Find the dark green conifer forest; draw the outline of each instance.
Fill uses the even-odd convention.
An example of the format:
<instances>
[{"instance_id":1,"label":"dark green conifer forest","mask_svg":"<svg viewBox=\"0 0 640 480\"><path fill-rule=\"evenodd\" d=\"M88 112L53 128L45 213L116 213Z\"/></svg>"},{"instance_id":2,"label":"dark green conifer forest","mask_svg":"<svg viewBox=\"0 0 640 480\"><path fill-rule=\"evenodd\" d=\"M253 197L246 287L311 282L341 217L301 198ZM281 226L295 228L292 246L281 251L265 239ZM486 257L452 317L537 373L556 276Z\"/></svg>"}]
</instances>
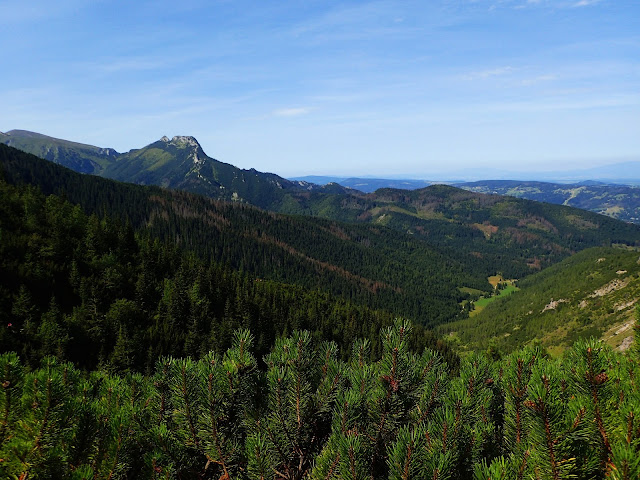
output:
<instances>
[{"instance_id":1,"label":"dark green conifer forest","mask_svg":"<svg viewBox=\"0 0 640 480\"><path fill-rule=\"evenodd\" d=\"M379 355L381 347L378 331L393 322L393 315L385 310L374 310L321 292L253 277L181 250L171 243L143 234L136 234L131 225L109 217L88 216L79 208L55 195L45 196L33 186L16 187L0 181L0 211L2 215L0 253L0 326L0 348L4 351L16 350L27 365L36 366L45 355L53 355L73 362L83 369L105 368L115 371L150 372L157 358L164 355L200 357L212 350L220 353L228 349L236 328L249 328L256 337L255 348L259 358L268 353L276 338L301 329L309 330L316 339L334 340L339 344L341 357L346 358L353 340L366 337L372 344L372 355ZM455 369L457 356L430 331L419 325L411 339L414 349L421 350L427 345L440 351Z\"/></svg>"},{"instance_id":2,"label":"dark green conifer forest","mask_svg":"<svg viewBox=\"0 0 640 480\"><path fill-rule=\"evenodd\" d=\"M270 353L263 357L264 369L255 355L255 337L247 330L236 330L231 347L223 353L209 352L199 359L162 356L148 375L138 373L114 374L102 368L85 374L70 363L48 356L33 370L25 366L14 352L0 355L0 459L2 478L297 479L550 479L591 478L637 479L640 474L640 426L638 422L640 360L637 351L628 356L616 353L594 341L579 341L563 359L551 360L535 347L519 351L498 361L486 356L474 356L463 362L458 375L452 376L443 358L429 349L413 354L408 345L409 323L397 322L381 331L382 353L375 361L371 361L369 340L354 341L349 358L340 361L336 342L315 342L307 330L277 340Z\"/></svg>"},{"instance_id":3,"label":"dark green conifer forest","mask_svg":"<svg viewBox=\"0 0 640 480\"><path fill-rule=\"evenodd\" d=\"M222 264L256 278L297 285L309 290L320 290L346 301L376 309L384 309L412 319L417 323L431 326L456 318L461 312L459 302L466 296L457 288L461 286L490 290L484 270L477 260L467 263L418 239L382 227L350 224L308 217L281 215L263 211L249 205L217 201L196 195L153 187L137 186L77 173L7 146L0 144L0 161L5 179L9 184L37 186L45 195L55 194L77 205L88 215L96 214L100 219L108 216L162 241L194 253L200 258Z\"/></svg>"},{"instance_id":4,"label":"dark green conifer forest","mask_svg":"<svg viewBox=\"0 0 640 480\"><path fill-rule=\"evenodd\" d=\"M179 193L116 184L91 178L79 185L70 180L61 193L31 184L28 171L7 168L14 155L8 148L0 150L6 161L0 190L0 479L257 479L394 479L640 479L640 328L630 353L616 352L596 340L580 340L560 358L550 358L542 348L530 346L502 357L495 349L461 358L419 320L441 308L439 322L461 313L452 286L466 275L462 266L443 253L402 236L392 240L381 234L380 256L337 240L362 233L360 240L376 241L370 226L347 227L327 221L303 220L319 239L338 239L313 246L320 256L325 249L345 261L328 269L323 281L297 284L258 274L280 263L291 279L307 277L310 270L277 253L273 239L284 238L293 246L299 222L247 207L200 200L213 208L200 210ZM242 229L228 230L212 228L231 219L262 219L269 247L256 252L255 243L245 242ZM197 212L209 215L214 252L208 252L190 219ZM424 277L442 269L442 291L417 285L410 295L405 292L419 268ZM359 279L335 271L340 264L355 270L354 250L366 260ZM401 252L394 241L405 245L406 257L384 263L385 252ZM413 261L419 266L394 277L393 266ZM150 190L159 206L176 199L176 209L155 209L149 201ZM153 223L152 218L172 211L177 223ZM481 279L481 269L470 265L471 279ZM418 300L421 295L436 300L421 307ZM381 283L360 289L368 277ZM51 179L68 175L56 166ZM418 252L437 263L419 263ZM411 317L413 321L395 318L399 312ZM222 215L226 208L242 215ZM406 300L415 304L396 309Z\"/></svg>"}]
</instances>

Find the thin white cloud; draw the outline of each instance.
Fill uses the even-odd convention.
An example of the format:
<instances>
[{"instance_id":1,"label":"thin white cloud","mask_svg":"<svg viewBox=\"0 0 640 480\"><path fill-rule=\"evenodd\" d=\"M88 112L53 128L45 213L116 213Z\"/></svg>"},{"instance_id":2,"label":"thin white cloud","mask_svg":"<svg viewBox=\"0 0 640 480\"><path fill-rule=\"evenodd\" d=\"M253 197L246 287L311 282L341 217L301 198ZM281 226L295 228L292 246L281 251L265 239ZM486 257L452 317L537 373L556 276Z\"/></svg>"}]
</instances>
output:
<instances>
[{"instance_id":1,"label":"thin white cloud","mask_svg":"<svg viewBox=\"0 0 640 480\"><path fill-rule=\"evenodd\" d=\"M546 75L541 75L534 77L522 79L520 83L523 86L530 86L545 82L549 82L558 79L558 76L553 74L544 74Z\"/></svg>"},{"instance_id":2,"label":"thin white cloud","mask_svg":"<svg viewBox=\"0 0 640 480\"><path fill-rule=\"evenodd\" d=\"M355 41L367 39L386 38L409 38L428 27L423 23L418 27L408 25L405 15L412 12L412 5L399 6L397 2L386 0L377 0L357 3L346 6L341 6L328 9L325 13L316 17L305 19L297 23L288 30L288 34L300 42L315 44ZM433 8L426 3L421 7L423 14L426 8ZM441 22L437 19L436 24L441 27Z\"/></svg>"},{"instance_id":3,"label":"thin white cloud","mask_svg":"<svg viewBox=\"0 0 640 480\"><path fill-rule=\"evenodd\" d=\"M534 0L498 0L491 2L488 8L490 10L494 10L501 7L506 8L524 9L529 7L533 8L538 7L545 7L553 9L582 7L595 5L603 2L603 0Z\"/></svg>"},{"instance_id":4,"label":"thin white cloud","mask_svg":"<svg viewBox=\"0 0 640 480\"><path fill-rule=\"evenodd\" d=\"M480 107L485 111L507 111L524 113L556 111L569 111L584 110L625 108L636 107L640 104L640 95L634 94L618 94L620 95L581 97L583 98L552 98L529 100L525 100L518 102L506 102L489 104L485 104Z\"/></svg>"},{"instance_id":5,"label":"thin white cloud","mask_svg":"<svg viewBox=\"0 0 640 480\"><path fill-rule=\"evenodd\" d=\"M281 117L292 117L304 115L308 114L311 110L309 108L299 107L297 108L287 108L275 110L273 113L274 116Z\"/></svg>"},{"instance_id":6,"label":"thin white cloud","mask_svg":"<svg viewBox=\"0 0 640 480\"><path fill-rule=\"evenodd\" d=\"M601 2L601 0L581 0L573 4L574 7L581 7L593 5L597 4Z\"/></svg>"},{"instance_id":7,"label":"thin white cloud","mask_svg":"<svg viewBox=\"0 0 640 480\"><path fill-rule=\"evenodd\" d=\"M94 68L105 73L114 73L132 71L137 71L154 70L164 68L168 66L168 62L161 60L154 60L139 58L131 58L127 59L115 60L109 62L99 63L98 62L94 63Z\"/></svg>"},{"instance_id":8,"label":"thin white cloud","mask_svg":"<svg viewBox=\"0 0 640 480\"><path fill-rule=\"evenodd\" d=\"M491 69L484 70L472 72L465 75L464 78L468 80L485 79L493 77L500 76L508 75L514 72L515 68L508 66L504 66Z\"/></svg>"}]
</instances>

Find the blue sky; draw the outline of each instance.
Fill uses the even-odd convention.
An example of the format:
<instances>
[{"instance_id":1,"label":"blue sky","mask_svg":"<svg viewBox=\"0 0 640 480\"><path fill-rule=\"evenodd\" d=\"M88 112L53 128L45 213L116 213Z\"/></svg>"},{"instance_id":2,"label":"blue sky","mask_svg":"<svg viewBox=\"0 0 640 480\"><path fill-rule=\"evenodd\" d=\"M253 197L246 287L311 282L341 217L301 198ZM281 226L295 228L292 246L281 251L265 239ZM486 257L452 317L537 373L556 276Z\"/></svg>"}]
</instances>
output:
<instances>
[{"instance_id":1,"label":"blue sky","mask_svg":"<svg viewBox=\"0 0 640 480\"><path fill-rule=\"evenodd\" d=\"M640 0L560 0L284 1L172 1L0 0L0 42L4 67L0 79L0 130L22 129L124 151L151 143L164 135L194 135L209 156L238 166L283 174L400 175L434 178L449 172L507 167L511 170L558 170L640 159Z\"/></svg>"}]
</instances>

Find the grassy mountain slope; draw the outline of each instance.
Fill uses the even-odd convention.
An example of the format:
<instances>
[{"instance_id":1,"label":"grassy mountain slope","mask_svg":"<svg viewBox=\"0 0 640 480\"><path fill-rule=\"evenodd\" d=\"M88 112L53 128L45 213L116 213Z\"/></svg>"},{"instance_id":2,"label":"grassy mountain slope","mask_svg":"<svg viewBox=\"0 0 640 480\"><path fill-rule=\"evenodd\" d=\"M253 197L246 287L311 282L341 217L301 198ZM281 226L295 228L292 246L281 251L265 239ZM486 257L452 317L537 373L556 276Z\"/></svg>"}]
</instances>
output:
<instances>
[{"instance_id":1,"label":"grassy mountain slope","mask_svg":"<svg viewBox=\"0 0 640 480\"><path fill-rule=\"evenodd\" d=\"M153 185L200 194L216 199L238 201L275 211L286 211L290 192L305 192L311 190L342 193L347 190L334 183L325 187L301 181L290 181L274 174L259 172L254 169L244 170L207 156L195 138L186 136L165 137L145 147L120 154L112 149L106 149L76 143L22 130L13 130L5 134L0 134L0 142L62 165L82 173L90 173L117 180L146 185Z\"/></svg>"},{"instance_id":2,"label":"grassy mountain slope","mask_svg":"<svg viewBox=\"0 0 640 480\"><path fill-rule=\"evenodd\" d=\"M12 130L6 133L0 132L0 142L27 152L82 173L99 174L103 173L106 168L121 155L113 149L97 147L55 138L33 132L22 130Z\"/></svg>"},{"instance_id":3,"label":"grassy mountain slope","mask_svg":"<svg viewBox=\"0 0 640 480\"><path fill-rule=\"evenodd\" d=\"M194 137L177 136L170 139L166 137L141 149L131 151L123 155L104 172L104 176L118 180L141 184L154 185L201 194L212 198L245 202L263 208L278 211L290 191L300 191L308 189L321 189L321 187L303 182L292 182L273 174L259 172L253 169L244 170L208 157Z\"/></svg>"},{"instance_id":4,"label":"grassy mountain slope","mask_svg":"<svg viewBox=\"0 0 640 480\"><path fill-rule=\"evenodd\" d=\"M520 290L489 304L477 316L440 327L438 331L459 343L462 350L484 350L490 345L509 351L531 342L539 342L553 353L558 353L570 347L575 340L592 336L599 337L615 348L626 349L629 345L633 330L634 308L640 298L640 259L638 251L618 248L593 248L588 249L519 282Z\"/></svg>"},{"instance_id":5,"label":"grassy mountain slope","mask_svg":"<svg viewBox=\"0 0 640 480\"><path fill-rule=\"evenodd\" d=\"M476 262L485 266L487 275L499 272L510 278L520 278L563 259L575 252L589 247L622 243L636 244L640 239L640 227L579 209L496 195L479 194L444 185L434 185L426 188L412 191L389 189L381 189L371 194L334 196L317 194L302 204L314 215L347 221L382 225L413 235L450 252L468 264Z\"/></svg>"},{"instance_id":6,"label":"grassy mountain slope","mask_svg":"<svg viewBox=\"0 0 640 480\"><path fill-rule=\"evenodd\" d=\"M567 205L602 214L628 222L640 223L640 188L621 185L590 183L570 184L560 184L543 182L525 181L494 180L466 183L456 185L462 188L479 193L494 193L556 204Z\"/></svg>"},{"instance_id":7,"label":"grassy mountain slope","mask_svg":"<svg viewBox=\"0 0 640 480\"><path fill-rule=\"evenodd\" d=\"M216 201L189 193L121 183L97 177L83 175L0 144L0 159L6 179L11 183L27 183L37 185L47 194L62 194L72 202L81 205L87 213L103 212L129 219L136 228L142 228L161 238L178 242L181 246L257 277L295 284L311 289L319 289L351 301L374 308L386 308L426 325L433 325L450 320L461 314L458 303L462 298L458 287L489 288L480 268L465 264L411 236L378 226L345 224L323 219L282 215L265 212L245 204Z\"/></svg>"},{"instance_id":8,"label":"grassy mountain slope","mask_svg":"<svg viewBox=\"0 0 640 480\"><path fill-rule=\"evenodd\" d=\"M282 213L315 216L338 221L384 226L425 241L474 271L482 271L485 277L499 272L508 277L520 278L563 259L575 252L589 247L622 243L635 244L640 242L640 227L628 224L582 210L502 196L474 193L448 186L436 185L413 191L393 189L383 189L367 194L332 184L322 187L302 182L291 182L276 175L241 169L212 159L206 155L193 137L164 138L144 148L122 154L103 171L102 175L124 181L165 186L172 189L194 192L212 198L252 204L265 209Z\"/></svg>"}]
</instances>

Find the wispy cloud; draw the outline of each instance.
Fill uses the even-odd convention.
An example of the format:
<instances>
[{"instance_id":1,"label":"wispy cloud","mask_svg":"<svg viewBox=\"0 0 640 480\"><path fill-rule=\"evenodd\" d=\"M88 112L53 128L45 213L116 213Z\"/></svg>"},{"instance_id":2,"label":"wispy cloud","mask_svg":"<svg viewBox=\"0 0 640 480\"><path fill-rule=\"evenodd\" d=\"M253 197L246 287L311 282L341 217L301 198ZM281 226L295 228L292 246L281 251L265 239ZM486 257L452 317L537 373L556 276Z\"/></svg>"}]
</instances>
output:
<instances>
[{"instance_id":1,"label":"wispy cloud","mask_svg":"<svg viewBox=\"0 0 640 480\"><path fill-rule=\"evenodd\" d=\"M530 86L538 84L545 82L549 82L558 79L558 76L554 74L543 74L545 75L534 76L536 77L525 78L520 81L521 86Z\"/></svg>"},{"instance_id":2,"label":"wispy cloud","mask_svg":"<svg viewBox=\"0 0 640 480\"><path fill-rule=\"evenodd\" d=\"M357 158L389 166L388 157L412 159L439 158L445 163L459 159L520 158L522 153L556 155L571 150L601 154L640 152L637 131L631 131L640 113L638 85L640 41L637 24L640 3L597 0L420 0L349 0L342 2L231 2L227 0L201 0L122 2L99 0L0 0L0 42L11 55L12 67L2 73L0 129L23 128L125 151L162 136L183 133L197 136L209 154L250 167L275 170L303 156L329 170L344 168Z\"/></svg>"},{"instance_id":3,"label":"wispy cloud","mask_svg":"<svg viewBox=\"0 0 640 480\"><path fill-rule=\"evenodd\" d=\"M574 7L581 7L593 5L600 3L603 0L581 0L573 4Z\"/></svg>"},{"instance_id":4,"label":"wispy cloud","mask_svg":"<svg viewBox=\"0 0 640 480\"><path fill-rule=\"evenodd\" d=\"M555 9L560 9L580 7L595 5L603 2L605 0L523 0L495 0L490 2L488 9L493 10L503 7L519 9L539 7L543 7Z\"/></svg>"},{"instance_id":5,"label":"wispy cloud","mask_svg":"<svg viewBox=\"0 0 640 480\"><path fill-rule=\"evenodd\" d=\"M273 115L279 117L292 117L304 115L308 114L311 110L309 108L301 107L294 108L288 108L278 109L273 112Z\"/></svg>"},{"instance_id":6,"label":"wispy cloud","mask_svg":"<svg viewBox=\"0 0 640 480\"><path fill-rule=\"evenodd\" d=\"M411 12L410 6L400 7L397 3L386 0L379 0L359 3L332 8L316 18L306 19L296 24L289 30L289 34L300 41L319 44L381 38L403 38L410 37L426 26L421 24L420 28L409 25L404 15ZM421 6L423 13L427 7Z\"/></svg>"},{"instance_id":7,"label":"wispy cloud","mask_svg":"<svg viewBox=\"0 0 640 480\"><path fill-rule=\"evenodd\" d=\"M131 58L127 59L115 60L102 63L94 63L93 66L96 70L108 73L114 73L132 71L140 71L161 69L168 66L168 62L161 60L156 60L140 58Z\"/></svg>"},{"instance_id":8,"label":"wispy cloud","mask_svg":"<svg viewBox=\"0 0 640 480\"><path fill-rule=\"evenodd\" d=\"M541 99L528 100L509 102L489 103L481 104L477 107L485 111L494 111L526 113L561 111L568 112L572 111L599 110L634 107L640 105L640 95L634 94L619 94L621 95L599 96L584 97L578 98L552 97Z\"/></svg>"},{"instance_id":9,"label":"wispy cloud","mask_svg":"<svg viewBox=\"0 0 640 480\"><path fill-rule=\"evenodd\" d=\"M464 78L468 80L485 79L493 77L503 76L511 74L517 69L513 68L515 67L507 66L500 67L472 72L465 75L464 74Z\"/></svg>"}]
</instances>

